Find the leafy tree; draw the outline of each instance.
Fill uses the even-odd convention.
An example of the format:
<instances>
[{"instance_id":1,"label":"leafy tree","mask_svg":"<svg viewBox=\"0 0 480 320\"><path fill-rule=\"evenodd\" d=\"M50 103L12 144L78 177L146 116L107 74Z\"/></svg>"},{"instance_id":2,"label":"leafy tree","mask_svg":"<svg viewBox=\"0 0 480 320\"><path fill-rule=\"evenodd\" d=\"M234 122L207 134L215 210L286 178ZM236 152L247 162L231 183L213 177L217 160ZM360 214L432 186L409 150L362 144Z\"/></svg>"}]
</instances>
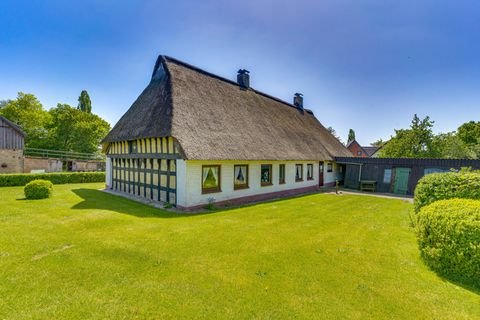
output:
<instances>
[{"instance_id":1,"label":"leafy tree","mask_svg":"<svg viewBox=\"0 0 480 320\"><path fill-rule=\"evenodd\" d=\"M49 114L43 107L39 100L32 94L28 94L19 92L16 99L6 101L0 109L0 114L21 127L26 134L25 143L27 147L40 148L47 148L47 139L49 134L46 128L51 120Z\"/></svg>"},{"instance_id":2,"label":"leafy tree","mask_svg":"<svg viewBox=\"0 0 480 320\"><path fill-rule=\"evenodd\" d=\"M9 100L0 100L0 110L6 106L8 104Z\"/></svg>"},{"instance_id":3,"label":"leafy tree","mask_svg":"<svg viewBox=\"0 0 480 320\"><path fill-rule=\"evenodd\" d=\"M435 148L434 141L433 143L434 135L432 129L434 123L428 116L423 119L421 119L415 114L409 129L395 129L395 134L381 150L379 155L382 157L391 157L398 158L402 157L409 158L423 158L436 157L440 156L439 152Z\"/></svg>"},{"instance_id":4,"label":"leafy tree","mask_svg":"<svg viewBox=\"0 0 480 320\"><path fill-rule=\"evenodd\" d=\"M448 133L442 133L435 136L433 141L436 149L439 153L442 158L457 159L467 158L468 159L475 159L476 155L474 151L465 144L455 132L450 132Z\"/></svg>"},{"instance_id":5,"label":"leafy tree","mask_svg":"<svg viewBox=\"0 0 480 320\"><path fill-rule=\"evenodd\" d=\"M347 142L347 143L351 141L355 140L355 131L353 129L349 129L348 137Z\"/></svg>"},{"instance_id":6,"label":"leafy tree","mask_svg":"<svg viewBox=\"0 0 480 320\"><path fill-rule=\"evenodd\" d=\"M458 128L458 136L463 142L469 146L472 146L480 144L480 121L476 122L475 121L471 121L463 124Z\"/></svg>"},{"instance_id":7,"label":"leafy tree","mask_svg":"<svg viewBox=\"0 0 480 320\"><path fill-rule=\"evenodd\" d=\"M376 147L380 147L382 146L387 142L382 140L383 139L379 139L375 141L370 144L371 146Z\"/></svg>"},{"instance_id":8,"label":"leafy tree","mask_svg":"<svg viewBox=\"0 0 480 320\"><path fill-rule=\"evenodd\" d=\"M107 134L110 129L110 125L104 120L97 115L81 111L66 104L58 104L56 108L52 108L49 112L51 116L52 120L50 128L51 133L50 140L50 145L52 149L71 151L89 153L94 153L98 151L98 147L102 138Z\"/></svg>"},{"instance_id":9,"label":"leafy tree","mask_svg":"<svg viewBox=\"0 0 480 320\"><path fill-rule=\"evenodd\" d=\"M87 113L91 113L92 108L91 104L91 100L87 91L86 90L82 90L80 95L78 99L78 105L77 109Z\"/></svg>"},{"instance_id":10,"label":"leafy tree","mask_svg":"<svg viewBox=\"0 0 480 320\"><path fill-rule=\"evenodd\" d=\"M330 126L326 129L340 142L341 142L341 139L337 134L334 128Z\"/></svg>"}]
</instances>

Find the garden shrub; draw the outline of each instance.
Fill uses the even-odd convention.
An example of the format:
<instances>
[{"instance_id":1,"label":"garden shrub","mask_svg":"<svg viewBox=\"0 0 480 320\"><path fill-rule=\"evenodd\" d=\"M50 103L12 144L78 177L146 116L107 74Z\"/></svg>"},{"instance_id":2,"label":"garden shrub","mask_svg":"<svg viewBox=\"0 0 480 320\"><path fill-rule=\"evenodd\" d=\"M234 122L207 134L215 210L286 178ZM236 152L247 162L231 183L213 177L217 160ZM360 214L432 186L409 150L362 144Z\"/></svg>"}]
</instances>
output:
<instances>
[{"instance_id":1,"label":"garden shrub","mask_svg":"<svg viewBox=\"0 0 480 320\"><path fill-rule=\"evenodd\" d=\"M474 199L480 200L480 173L478 172L460 171L460 172L432 173L425 176L420 179L415 190L414 200L415 210L417 212L424 206L439 200L455 198Z\"/></svg>"},{"instance_id":2,"label":"garden shrub","mask_svg":"<svg viewBox=\"0 0 480 320\"><path fill-rule=\"evenodd\" d=\"M34 180L41 179L50 181L54 184L82 183L97 182L105 182L105 172L58 172L56 173L46 173L32 174L28 173L22 174L0 174L0 187L5 186L25 186L29 182Z\"/></svg>"},{"instance_id":3,"label":"garden shrub","mask_svg":"<svg viewBox=\"0 0 480 320\"><path fill-rule=\"evenodd\" d=\"M476 200L462 199L450 199L437 201L421 209L417 216L416 232L419 246L422 256L429 267L440 274L457 280L466 281L472 283L476 286L480 286L480 201Z\"/></svg>"},{"instance_id":4,"label":"garden shrub","mask_svg":"<svg viewBox=\"0 0 480 320\"><path fill-rule=\"evenodd\" d=\"M53 185L50 181L38 179L39 180L34 180L28 183L24 188L25 197L28 199L43 199L48 198L51 194L53 190Z\"/></svg>"}]
</instances>

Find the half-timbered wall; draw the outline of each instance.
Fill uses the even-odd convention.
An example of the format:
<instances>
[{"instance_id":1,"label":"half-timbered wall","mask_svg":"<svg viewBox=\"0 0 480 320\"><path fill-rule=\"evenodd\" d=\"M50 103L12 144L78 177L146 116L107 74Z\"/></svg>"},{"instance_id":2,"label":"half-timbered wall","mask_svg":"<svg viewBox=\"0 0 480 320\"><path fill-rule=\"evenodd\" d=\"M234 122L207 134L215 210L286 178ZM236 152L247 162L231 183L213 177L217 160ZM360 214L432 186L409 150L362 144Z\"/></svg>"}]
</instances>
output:
<instances>
[{"instance_id":1,"label":"half-timbered wall","mask_svg":"<svg viewBox=\"0 0 480 320\"><path fill-rule=\"evenodd\" d=\"M111 181L111 189L152 200L176 204L177 187L176 160L180 158L175 141L172 137L165 137L161 138L154 138L138 139L131 142L127 141L115 142L111 143L107 155L107 161L111 161L110 169ZM136 151L130 144L136 143Z\"/></svg>"}]
</instances>

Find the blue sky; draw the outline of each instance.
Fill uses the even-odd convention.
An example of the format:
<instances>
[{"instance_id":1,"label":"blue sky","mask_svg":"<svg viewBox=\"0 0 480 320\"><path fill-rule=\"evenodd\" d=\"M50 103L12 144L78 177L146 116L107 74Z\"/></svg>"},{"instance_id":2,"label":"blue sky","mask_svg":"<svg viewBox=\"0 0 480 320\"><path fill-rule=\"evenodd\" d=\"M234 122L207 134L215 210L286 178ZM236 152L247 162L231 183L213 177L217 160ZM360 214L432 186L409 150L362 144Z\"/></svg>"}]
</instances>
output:
<instances>
[{"instance_id":1,"label":"blue sky","mask_svg":"<svg viewBox=\"0 0 480 320\"><path fill-rule=\"evenodd\" d=\"M370 0L362 1L302 1L261 0L249 1L116 1L112 0L58 1L0 1L0 100L14 98L18 91L34 93L48 109L60 102L76 106L81 89L87 89L93 101L93 111L114 124L147 85L158 54L166 54L233 80L239 67L250 70L252 87L291 102L294 92L303 92L306 107L310 108L324 125L334 127L345 141L349 128L355 129L359 142L367 144L379 138L388 138L395 128L407 127L414 113L433 118L436 132L452 131L465 121L480 119L480 3L476 1L407 1Z\"/></svg>"}]
</instances>

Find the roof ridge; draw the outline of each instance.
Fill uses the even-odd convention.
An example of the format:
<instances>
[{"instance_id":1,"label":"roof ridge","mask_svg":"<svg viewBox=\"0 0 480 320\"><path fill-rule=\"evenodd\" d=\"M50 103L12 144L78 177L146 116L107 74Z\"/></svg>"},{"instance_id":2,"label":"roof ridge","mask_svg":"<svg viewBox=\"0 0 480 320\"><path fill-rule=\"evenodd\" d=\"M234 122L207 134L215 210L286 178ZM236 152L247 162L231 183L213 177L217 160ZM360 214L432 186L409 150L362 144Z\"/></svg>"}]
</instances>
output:
<instances>
[{"instance_id":1,"label":"roof ridge","mask_svg":"<svg viewBox=\"0 0 480 320\"><path fill-rule=\"evenodd\" d=\"M21 135L25 136L26 134L20 126L16 124L12 121L1 115L0 116L1 120L2 119L10 125L12 126L12 128L19 132Z\"/></svg>"},{"instance_id":2,"label":"roof ridge","mask_svg":"<svg viewBox=\"0 0 480 320\"><path fill-rule=\"evenodd\" d=\"M228 83L236 86L240 85L236 82L227 78L218 75L193 65L172 57L167 55L160 55L166 61L170 61L174 63L179 64L183 66L206 75ZM248 89L258 94L286 105L293 108L298 109L298 107L293 104L286 101L250 87ZM306 112L313 115L313 111L311 109L303 108Z\"/></svg>"}]
</instances>

